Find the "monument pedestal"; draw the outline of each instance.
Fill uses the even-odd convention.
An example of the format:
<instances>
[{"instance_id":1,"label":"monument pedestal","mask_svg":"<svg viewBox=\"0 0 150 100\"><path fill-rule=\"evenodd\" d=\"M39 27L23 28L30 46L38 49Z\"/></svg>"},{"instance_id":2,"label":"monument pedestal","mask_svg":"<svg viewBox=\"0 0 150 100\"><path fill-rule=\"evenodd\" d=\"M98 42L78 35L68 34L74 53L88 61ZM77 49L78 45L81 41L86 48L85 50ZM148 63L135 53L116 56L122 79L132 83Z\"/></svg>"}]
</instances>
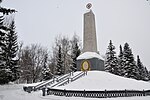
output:
<instances>
[{"instance_id":1,"label":"monument pedestal","mask_svg":"<svg viewBox=\"0 0 150 100\"><path fill-rule=\"evenodd\" d=\"M76 65L77 63L77 70L80 71L86 71L95 70L104 71L104 61L102 57L98 54L94 52L86 52L82 54L77 58Z\"/></svg>"},{"instance_id":2,"label":"monument pedestal","mask_svg":"<svg viewBox=\"0 0 150 100\"><path fill-rule=\"evenodd\" d=\"M93 58L89 59L85 59L77 60L77 71L86 71L95 70L104 71L104 61L100 59L96 58ZM89 67L85 67L84 69L84 64L82 63L87 62L89 63Z\"/></svg>"}]
</instances>

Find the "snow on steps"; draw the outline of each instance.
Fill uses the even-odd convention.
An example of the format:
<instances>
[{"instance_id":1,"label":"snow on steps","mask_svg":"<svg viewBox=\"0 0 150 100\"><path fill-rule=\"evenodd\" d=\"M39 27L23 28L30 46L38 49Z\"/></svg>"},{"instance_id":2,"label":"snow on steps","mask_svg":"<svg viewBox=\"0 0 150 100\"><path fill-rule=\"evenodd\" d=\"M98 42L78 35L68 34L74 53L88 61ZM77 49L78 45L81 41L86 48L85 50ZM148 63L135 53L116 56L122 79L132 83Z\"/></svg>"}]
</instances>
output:
<instances>
[{"instance_id":1,"label":"snow on steps","mask_svg":"<svg viewBox=\"0 0 150 100\"><path fill-rule=\"evenodd\" d=\"M81 73L77 72L74 74L74 72L71 72L71 73L56 77L53 78L53 79L46 81L36 83L28 84L23 86L23 90L29 92L30 93L32 91L40 90L41 89L48 86L51 87L53 87L65 85L73 81L74 81L83 76L87 73L83 72L79 72Z\"/></svg>"},{"instance_id":2,"label":"snow on steps","mask_svg":"<svg viewBox=\"0 0 150 100\"><path fill-rule=\"evenodd\" d=\"M51 86L48 86L49 88L53 87L57 87L67 85L67 84L76 80L82 77L83 76L87 75L87 72L80 71L82 72L78 71L80 72L76 72L75 75L70 76L70 77L57 83Z\"/></svg>"},{"instance_id":3,"label":"snow on steps","mask_svg":"<svg viewBox=\"0 0 150 100\"><path fill-rule=\"evenodd\" d=\"M42 89L42 88L48 86L46 85L50 85L54 83L54 82L58 82L64 79L65 78L69 77L70 75L71 74L66 74L64 75L55 77L49 80L35 83L29 84L24 85L23 88L24 91L30 92L34 90L34 91Z\"/></svg>"}]
</instances>

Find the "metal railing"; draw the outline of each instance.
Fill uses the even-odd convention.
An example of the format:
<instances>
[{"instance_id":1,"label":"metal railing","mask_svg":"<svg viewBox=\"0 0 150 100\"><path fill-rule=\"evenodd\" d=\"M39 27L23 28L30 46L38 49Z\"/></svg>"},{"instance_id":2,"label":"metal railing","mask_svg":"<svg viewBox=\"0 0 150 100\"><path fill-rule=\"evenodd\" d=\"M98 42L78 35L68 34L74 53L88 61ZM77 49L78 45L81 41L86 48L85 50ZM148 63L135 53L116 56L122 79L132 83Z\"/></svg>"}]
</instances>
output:
<instances>
[{"instance_id":1,"label":"metal railing","mask_svg":"<svg viewBox=\"0 0 150 100\"><path fill-rule=\"evenodd\" d=\"M82 71L84 72L81 72L72 78L71 77L71 82L76 80L82 77L83 76L87 75L87 71Z\"/></svg>"},{"instance_id":2,"label":"metal railing","mask_svg":"<svg viewBox=\"0 0 150 100\"><path fill-rule=\"evenodd\" d=\"M120 97L124 97L139 96L150 96L150 90L146 90L145 92L145 90L141 91L135 90L112 90L96 91L90 91L82 90L84 91L71 90L67 90L63 89L65 90L58 89L54 89L48 88L47 93L49 95L64 96L69 97L73 96L74 97L82 97L97 98L105 98Z\"/></svg>"},{"instance_id":3,"label":"metal railing","mask_svg":"<svg viewBox=\"0 0 150 100\"><path fill-rule=\"evenodd\" d=\"M61 79L62 80L57 83L51 86L52 87L58 86L62 86L74 81L88 74L86 73L88 72L80 72L80 73L71 78L72 77L65 77L63 80Z\"/></svg>"},{"instance_id":4,"label":"metal railing","mask_svg":"<svg viewBox=\"0 0 150 100\"><path fill-rule=\"evenodd\" d=\"M29 92L39 90L43 88L44 88L49 85L53 85L54 84L55 86L55 82L57 84L64 81L70 77L73 73L73 72L60 76L54 77L51 79L47 81L45 81L41 83L37 84L39 85L33 86L25 86L24 85L23 90Z\"/></svg>"}]
</instances>

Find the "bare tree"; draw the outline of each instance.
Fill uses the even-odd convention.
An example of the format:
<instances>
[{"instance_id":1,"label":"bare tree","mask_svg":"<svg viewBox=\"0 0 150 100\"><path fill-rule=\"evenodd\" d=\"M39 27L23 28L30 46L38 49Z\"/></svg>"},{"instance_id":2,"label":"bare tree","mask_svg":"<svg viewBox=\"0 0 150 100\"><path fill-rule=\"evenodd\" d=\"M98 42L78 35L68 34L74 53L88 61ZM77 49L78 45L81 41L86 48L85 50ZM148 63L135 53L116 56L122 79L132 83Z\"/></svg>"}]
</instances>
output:
<instances>
[{"instance_id":1,"label":"bare tree","mask_svg":"<svg viewBox=\"0 0 150 100\"><path fill-rule=\"evenodd\" d=\"M39 45L35 44L31 44L30 46L25 46L27 47L23 48L20 60L20 64L22 72L21 75L21 80L23 80L25 82L30 83L34 83L38 81L42 80L42 67L44 66L45 62L44 63L45 58L45 54L46 55L48 54L47 49Z\"/></svg>"}]
</instances>

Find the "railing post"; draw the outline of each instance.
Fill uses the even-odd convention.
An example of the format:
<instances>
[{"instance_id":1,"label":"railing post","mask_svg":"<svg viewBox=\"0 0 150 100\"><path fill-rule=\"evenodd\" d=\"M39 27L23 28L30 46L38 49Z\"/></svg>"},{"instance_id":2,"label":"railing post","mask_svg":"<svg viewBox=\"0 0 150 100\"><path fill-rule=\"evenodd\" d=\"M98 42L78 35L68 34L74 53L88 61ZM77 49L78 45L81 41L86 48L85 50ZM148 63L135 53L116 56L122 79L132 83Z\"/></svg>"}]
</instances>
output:
<instances>
[{"instance_id":1,"label":"railing post","mask_svg":"<svg viewBox=\"0 0 150 100\"><path fill-rule=\"evenodd\" d=\"M83 96L86 97L86 93L84 89Z\"/></svg>"},{"instance_id":2,"label":"railing post","mask_svg":"<svg viewBox=\"0 0 150 100\"><path fill-rule=\"evenodd\" d=\"M105 96L103 97L107 98L107 90L105 88Z\"/></svg>"},{"instance_id":3,"label":"railing post","mask_svg":"<svg viewBox=\"0 0 150 100\"><path fill-rule=\"evenodd\" d=\"M46 93L47 91L47 95L50 95L49 91L50 91L47 87Z\"/></svg>"},{"instance_id":4,"label":"railing post","mask_svg":"<svg viewBox=\"0 0 150 100\"><path fill-rule=\"evenodd\" d=\"M125 97L127 97L127 90L125 88Z\"/></svg>"},{"instance_id":5,"label":"railing post","mask_svg":"<svg viewBox=\"0 0 150 100\"><path fill-rule=\"evenodd\" d=\"M66 96L66 90L64 88L64 96Z\"/></svg>"},{"instance_id":6,"label":"railing post","mask_svg":"<svg viewBox=\"0 0 150 100\"><path fill-rule=\"evenodd\" d=\"M45 96L46 92L46 88L44 88L46 87L42 88L42 96Z\"/></svg>"},{"instance_id":7,"label":"railing post","mask_svg":"<svg viewBox=\"0 0 150 100\"><path fill-rule=\"evenodd\" d=\"M145 96L145 92L143 88L143 96Z\"/></svg>"}]
</instances>

